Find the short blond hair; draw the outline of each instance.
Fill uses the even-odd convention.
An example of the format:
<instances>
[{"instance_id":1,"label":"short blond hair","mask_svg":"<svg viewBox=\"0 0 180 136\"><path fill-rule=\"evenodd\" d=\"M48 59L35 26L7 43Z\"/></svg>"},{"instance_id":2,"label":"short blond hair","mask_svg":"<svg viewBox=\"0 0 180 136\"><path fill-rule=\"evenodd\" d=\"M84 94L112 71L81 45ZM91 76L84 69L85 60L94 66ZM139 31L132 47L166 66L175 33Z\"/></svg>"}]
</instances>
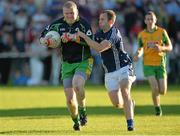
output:
<instances>
[{"instance_id":1,"label":"short blond hair","mask_svg":"<svg viewBox=\"0 0 180 136\"><path fill-rule=\"evenodd\" d=\"M68 8L77 9L77 6L75 2L71 1L67 1L63 6L63 8L67 8L70 9Z\"/></svg>"}]
</instances>

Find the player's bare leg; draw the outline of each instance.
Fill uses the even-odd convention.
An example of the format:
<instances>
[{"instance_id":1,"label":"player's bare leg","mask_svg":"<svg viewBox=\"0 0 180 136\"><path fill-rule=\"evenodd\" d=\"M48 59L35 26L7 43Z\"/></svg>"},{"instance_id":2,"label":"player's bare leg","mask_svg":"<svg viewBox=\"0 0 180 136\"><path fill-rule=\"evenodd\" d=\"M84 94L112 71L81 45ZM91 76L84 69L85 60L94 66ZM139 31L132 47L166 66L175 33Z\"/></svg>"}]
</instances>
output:
<instances>
[{"instance_id":1,"label":"player's bare leg","mask_svg":"<svg viewBox=\"0 0 180 136\"><path fill-rule=\"evenodd\" d=\"M73 128L76 130L80 130L79 124L80 126L78 111L78 105L75 90L74 92L73 88L67 88L63 91L65 91L66 100L69 111L71 115L73 122L74 120L74 124Z\"/></svg>"},{"instance_id":2,"label":"player's bare leg","mask_svg":"<svg viewBox=\"0 0 180 136\"><path fill-rule=\"evenodd\" d=\"M87 123L87 119L86 106L85 91L84 89L85 81L84 77L80 76L82 75L75 75L73 78L73 87L76 93L78 104L79 113L80 117L81 125L83 126Z\"/></svg>"},{"instance_id":3,"label":"player's bare leg","mask_svg":"<svg viewBox=\"0 0 180 136\"><path fill-rule=\"evenodd\" d=\"M147 77L148 80L152 91L152 95L153 103L155 107L156 114L157 116L161 116L162 114L162 112L160 104L160 95L158 82L156 78L154 77L156 76L151 76Z\"/></svg>"},{"instance_id":4,"label":"player's bare leg","mask_svg":"<svg viewBox=\"0 0 180 136\"><path fill-rule=\"evenodd\" d=\"M129 131L130 131L134 130L134 108L133 101L132 101L130 92L132 83L131 81L127 79L123 79L120 83L121 91L124 102L124 110L125 116L127 120L127 126Z\"/></svg>"},{"instance_id":5,"label":"player's bare leg","mask_svg":"<svg viewBox=\"0 0 180 136\"><path fill-rule=\"evenodd\" d=\"M159 79L158 82L159 88L159 92L161 95L165 95L167 92L167 78L163 78L165 79Z\"/></svg>"},{"instance_id":6,"label":"player's bare leg","mask_svg":"<svg viewBox=\"0 0 180 136\"><path fill-rule=\"evenodd\" d=\"M114 106L118 108L123 108L123 104L124 104L121 92L120 90L112 90L108 92L109 97L111 101L111 102L113 105Z\"/></svg>"}]
</instances>

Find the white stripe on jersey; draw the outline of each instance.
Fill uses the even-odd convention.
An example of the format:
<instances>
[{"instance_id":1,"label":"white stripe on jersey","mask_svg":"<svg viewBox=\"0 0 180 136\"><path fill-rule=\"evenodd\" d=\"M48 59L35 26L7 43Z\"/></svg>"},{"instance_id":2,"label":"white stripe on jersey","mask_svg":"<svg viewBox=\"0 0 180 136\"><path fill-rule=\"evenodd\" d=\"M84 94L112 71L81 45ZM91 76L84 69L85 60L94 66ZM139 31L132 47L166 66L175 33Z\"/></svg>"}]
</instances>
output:
<instances>
[{"instance_id":1,"label":"white stripe on jersey","mask_svg":"<svg viewBox=\"0 0 180 136\"><path fill-rule=\"evenodd\" d=\"M113 53L116 66L116 69L120 69L121 68L120 63L119 56L119 52L114 43L112 43L112 49ZM110 38L111 39L112 38L113 40L113 37L117 37L116 30L117 29L113 28L112 31Z\"/></svg>"}]
</instances>

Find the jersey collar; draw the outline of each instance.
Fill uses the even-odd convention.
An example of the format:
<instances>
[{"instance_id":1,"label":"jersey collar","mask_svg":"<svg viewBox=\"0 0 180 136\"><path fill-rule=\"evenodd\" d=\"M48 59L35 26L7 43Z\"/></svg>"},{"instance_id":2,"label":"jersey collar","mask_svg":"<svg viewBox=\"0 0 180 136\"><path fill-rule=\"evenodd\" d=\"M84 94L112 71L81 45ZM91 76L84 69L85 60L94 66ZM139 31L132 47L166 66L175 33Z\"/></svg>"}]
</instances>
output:
<instances>
[{"instance_id":1,"label":"jersey collar","mask_svg":"<svg viewBox=\"0 0 180 136\"><path fill-rule=\"evenodd\" d=\"M158 28L156 25L152 32L149 32L146 27L145 31L147 31L145 32L151 33L155 32Z\"/></svg>"},{"instance_id":2,"label":"jersey collar","mask_svg":"<svg viewBox=\"0 0 180 136\"><path fill-rule=\"evenodd\" d=\"M68 24L65 19L66 18L63 18L64 22L65 22L69 25L73 25L74 24L80 20L80 19L79 15L73 24Z\"/></svg>"}]
</instances>

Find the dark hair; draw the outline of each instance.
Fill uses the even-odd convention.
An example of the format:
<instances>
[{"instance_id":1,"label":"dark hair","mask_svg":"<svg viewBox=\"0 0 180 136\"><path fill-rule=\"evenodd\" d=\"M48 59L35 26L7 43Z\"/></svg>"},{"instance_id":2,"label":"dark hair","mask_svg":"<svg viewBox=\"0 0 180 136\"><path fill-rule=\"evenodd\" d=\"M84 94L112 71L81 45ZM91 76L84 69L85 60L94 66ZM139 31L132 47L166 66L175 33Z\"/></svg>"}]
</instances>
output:
<instances>
[{"instance_id":1,"label":"dark hair","mask_svg":"<svg viewBox=\"0 0 180 136\"><path fill-rule=\"evenodd\" d=\"M148 11L145 15L145 16L148 15L152 15L156 17L157 18L155 13L152 11Z\"/></svg>"}]
</instances>

